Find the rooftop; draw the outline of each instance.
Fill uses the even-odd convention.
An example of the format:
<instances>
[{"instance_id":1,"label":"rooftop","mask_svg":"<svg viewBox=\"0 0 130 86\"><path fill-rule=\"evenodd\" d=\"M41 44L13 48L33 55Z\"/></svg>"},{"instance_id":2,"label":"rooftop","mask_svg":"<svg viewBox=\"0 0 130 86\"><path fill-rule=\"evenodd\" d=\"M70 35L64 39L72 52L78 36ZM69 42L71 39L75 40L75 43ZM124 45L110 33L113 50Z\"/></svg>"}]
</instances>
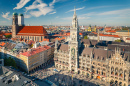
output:
<instances>
[{"instance_id":1,"label":"rooftop","mask_svg":"<svg viewBox=\"0 0 130 86\"><path fill-rule=\"evenodd\" d=\"M128 30L118 30L120 31L115 31L118 32L128 32ZM129 31L130 33L130 30Z\"/></svg>"},{"instance_id":2,"label":"rooftop","mask_svg":"<svg viewBox=\"0 0 130 86\"><path fill-rule=\"evenodd\" d=\"M106 36L110 37L121 38L117 35L113 35L109 34L100 34L100 36Z\"/></svg>"},{"instance_id":3,"label":"rooftop","mask_svg":"<svg viewBox=\"0 0 130 86\"><path fill-rule=\"evenodd\" d=\"M47 33L43 26L19 26L19 30L17 34L18 35L24 35L37 36L43 36L47 35Z\"/></svg>"},{"instance_id":4,"label":"rooftop","mask_svg":"<svg viewBox=\"0 0 130 86\"><path fill-rule=\"evenodd\" d=\"M23 14L19 14L19 16L23 16Z\"/></svg>"},{"instance_id":5,"label":"rooftop","mask_svg":"<svg viewBox=\"0 0 130 86\"><path fill-rule=\"evenodd\" d=\"M13 14L14 15L18 15L15 11Z\"/></svg>"},{"instance_id":6,"label":"rooftop","mask_svg":"<svg viewBox=\"0 0 130 86\"><path fill-rule=\"evenodd\" d=\"M22 53L20 53L20 54L28 57L36 54L46 50L52 48L49 46L45 46L47 45L44 46L40 47L42 46L35 48L33 48L26 52Z\"/></svg>"},{"instance_id":7,"label":"rooftop","mask_svg":"<svg viewBox=\"0 0 130 86\"><path fill-rule=\"evenodd\" d=\"M11 67L1 66L0 67L0 86L20 86L25 85L32 86L32 84L36 86L38 85L35 83L31 83L31 80L21 75L20 75L16 72L11 69ZM25 82L26 80L26 84Z\"/></svg>"}]
</instances>

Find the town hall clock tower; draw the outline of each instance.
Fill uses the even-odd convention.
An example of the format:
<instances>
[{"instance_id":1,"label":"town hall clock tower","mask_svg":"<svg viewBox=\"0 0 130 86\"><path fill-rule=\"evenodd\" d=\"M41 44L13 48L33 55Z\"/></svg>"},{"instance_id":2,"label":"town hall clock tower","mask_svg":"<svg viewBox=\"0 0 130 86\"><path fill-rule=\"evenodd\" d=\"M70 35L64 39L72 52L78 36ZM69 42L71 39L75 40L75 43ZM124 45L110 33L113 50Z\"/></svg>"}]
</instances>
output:
<instances>
[{"instance_id":1,"label":"town hall clock tower","mask_svg":"<svg viewBox=\"0 0 130 86\"><path fill-rule=\"evenodd\" d=\"M74 9L74 13L72 23L72 27L70 29L70 35L69 48L69 62L70 66L69 64L69 70L73 72L77 72L78 65L79 51L78 53L79 47L79 30L78 21L76 13L76 9Z\"/></svg>"}]
</instances>

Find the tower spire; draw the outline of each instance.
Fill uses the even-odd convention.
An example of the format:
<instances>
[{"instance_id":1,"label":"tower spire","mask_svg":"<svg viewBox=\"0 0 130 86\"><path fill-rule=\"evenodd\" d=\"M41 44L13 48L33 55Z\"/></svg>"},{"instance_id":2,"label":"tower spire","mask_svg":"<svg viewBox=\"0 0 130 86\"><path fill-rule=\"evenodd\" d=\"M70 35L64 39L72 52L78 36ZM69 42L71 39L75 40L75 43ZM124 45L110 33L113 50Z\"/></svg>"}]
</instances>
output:
<instances>
[{"instance_id":1,"label":"tower spire","mask_svg":"<svg viewBox=\"0 0 130 86\"><path fill-rule=\"evenodd\" d=\"M74 6L74 13L72 22L72 26L73 28L77 28L78 26L78 21L76 13L76 10Z\"/></svg>"},{"instance_id":2,"label":"tower spire","mask_svg":"<svg viewBox=\"0 0 130 86\"><path fill-rule=\"evenodd\" d=\"M74 5L74 15L76 15L76 10Z\"/></svg>"}]
</instances>

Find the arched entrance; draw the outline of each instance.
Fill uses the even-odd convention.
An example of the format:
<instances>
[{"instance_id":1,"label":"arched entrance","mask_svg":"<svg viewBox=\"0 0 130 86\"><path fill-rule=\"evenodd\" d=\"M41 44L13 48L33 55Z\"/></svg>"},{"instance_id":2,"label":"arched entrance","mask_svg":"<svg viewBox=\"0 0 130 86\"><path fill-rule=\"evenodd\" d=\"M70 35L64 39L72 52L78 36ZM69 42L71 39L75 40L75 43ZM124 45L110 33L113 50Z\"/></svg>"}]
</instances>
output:
<instances>
[{"instance_id":1,"label":"arched entrance","mask_svg":"<svg viewBox=\"0 0 130 86\"><path fill-rule=\"evenodd\" d=\"M72 68L71 73L74 73L74 69L73 70Z\"/></svg>"},{"instance_id":2,"label":"arched entrance","mask_svg":"<svg viewBox=\"0 0 130 86\"><path fill-rule=\"evenodd\" d=\"M110 83L110 85L113 85L114 84L114 80L111 80Z\"/></svg>"},{"instance_id":3,"label":"arched entrance","mask_svg":"<svg viewBox=\"0 0 130 86\"><path fill-rule=\"evenodd\" d=\"M118 86L118 81L115 81L115 86Z\"/></svg>"},{"instance_id":4,"label":"arched entrance","mask_svg":"<svg viewBox=\"0 0 130 86\"><path fill-rule=\"evenodd\" d=\"M78 74L80 74L80 71L78 71Z\"/></svg>"},{"instance_id":5,"label":"arched entrance","mask_svg":"<svg viewBox=\"0 0 130 86\"><path fill-rule=\"evenodd\" d=\"M122 86L122 82L119 82L119 86Z\"/></svg>"}]
</instances>

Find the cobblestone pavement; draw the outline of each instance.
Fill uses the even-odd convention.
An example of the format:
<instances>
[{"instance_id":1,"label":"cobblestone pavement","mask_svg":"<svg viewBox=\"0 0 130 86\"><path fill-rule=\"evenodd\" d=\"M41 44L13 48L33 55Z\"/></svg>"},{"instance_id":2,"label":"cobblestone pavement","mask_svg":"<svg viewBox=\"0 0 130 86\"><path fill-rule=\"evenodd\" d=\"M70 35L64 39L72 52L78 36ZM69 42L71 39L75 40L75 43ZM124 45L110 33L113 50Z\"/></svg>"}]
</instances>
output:
<instances>
[{"instance_id":1,"label":"cobblestone pavement","mask_svg":"<svg viewBox=\"0 0 130 86\"><path fill-rule=\"evenodd\" d=\"M89 79L83 76L75 74L71 74L71 73L67 71L63 71L57 72L53 70L55 69L57 68L55 68L51 66L52 67L48 67L44 69L40 69L37 71L29 75L34 76L37 78L44 80L46 79L54 83L58 86L74 86L72 85L77 86L99 86L97 85L104 86L108 86L110 85L102 81L91 79Z\"/></svg>"}]
</instances>

